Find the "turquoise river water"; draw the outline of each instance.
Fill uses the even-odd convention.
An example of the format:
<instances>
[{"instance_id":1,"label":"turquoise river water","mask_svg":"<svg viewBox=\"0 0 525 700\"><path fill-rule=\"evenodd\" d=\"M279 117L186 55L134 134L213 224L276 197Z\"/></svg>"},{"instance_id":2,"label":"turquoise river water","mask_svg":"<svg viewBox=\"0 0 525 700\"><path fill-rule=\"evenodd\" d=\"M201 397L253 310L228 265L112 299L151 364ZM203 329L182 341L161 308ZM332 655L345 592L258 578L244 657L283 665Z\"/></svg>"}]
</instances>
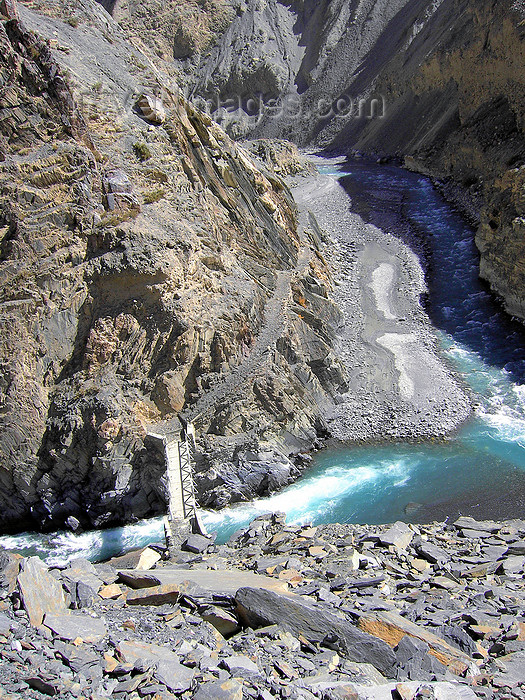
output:
<instances>
[{"instance_id":1,"label":"turquoise river water","mask_svg":"<svg viewBox=\"0 0 525 700\"><path fill-rule=\"evenodd\" d=\"M471 389L477 402L473 418L455 436L444 443L403 444L356 447L318 452L303 478L276 495L216 512L205 512L203 519L209 531L217 531L220 542L261 512L284 511L290 523L357 522L379 523L397 520L420 522L456 517L459 513L492 518L523 517L525 513L525 325L508 317L477 276L478 260L472 228L448 205L429 179L391 165L379 165L362 160L352 160L340 165L321 168L321 172L337 177L352 199L352 208L366 220L398 236L413 246L425 264L429 294L424 305L439 333L443 351ZM54 565L82 555L96 561L164 538L162 518L155 518L122 528L83 533L24 534L0 537L0 546L14 548L24 554L37 554Z\"/></svg>"}]
</instances>

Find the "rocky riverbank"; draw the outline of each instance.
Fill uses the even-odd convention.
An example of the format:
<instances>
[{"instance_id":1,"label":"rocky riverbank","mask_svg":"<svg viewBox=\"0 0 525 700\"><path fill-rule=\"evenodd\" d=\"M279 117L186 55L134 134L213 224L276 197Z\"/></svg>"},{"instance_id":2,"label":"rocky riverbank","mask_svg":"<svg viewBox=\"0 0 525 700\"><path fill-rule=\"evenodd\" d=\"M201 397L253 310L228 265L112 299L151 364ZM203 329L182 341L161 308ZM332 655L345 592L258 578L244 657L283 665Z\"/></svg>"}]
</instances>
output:
<instances>
[{"instance_id":1,"label":"rocky riverbank","mask_svg":"<svg viewBox=\"0 0 525 700\"><path fill-rule=\"evenodd\" d=\"M302 219L313 218L324 234L323 250L334 278L333 298L342 312L334 348L346 371L346 390L325 415L330 436L345 442L389 439L400 440L423 439L449 435L469 417L471 406L468 390L447 364L439 350L436 333L419 300L427 290L422 263L407 243L376 226L365 222L352 208L352 201L335 177L316 174L288 180ZM338 160L312 157L313 162L321 166L332 166Z\"/></svg>"},{"instance_id":2,"label":"rocky riverbank","mask_svg":"<svg viewBox=\"0 0 525 700\"><path fill-rule=\"evenodd\" d=\"M422 272L409 249L351 214L346 196L330 184L323 200L324 185L290 143L264 141L238 146L208 117L181 96L173 63L152 52L113 20L94 0L74 0L65 18L61 3L27 1L19 6L20 20L0 21L1 62L9 79L0 97L6 117L0 124L0 276L2 280L0 358L5 380L0 386L0 526L3 531L54 530L78 521L83 528L100 528L158 515L166 511L165 460L147 435L177 424L179 416L194 423L200 437L197 484L202 506L218 507L274 492L298 477L302 465L289 458L324 444L327 438L345 441L436 437L451 433L468 415L468 399L436 355L427 320L417 300L424 287ZM300 215L283 178L306 168L297 197ZM324 236L308 210L312 209L326 232Z\"/></svg>"},{"instance_id":3,"label":"rocky riverbank","mask_svg":"<svg viewBox=\"0 0 525 700\"><path fill-rule=\"evenodd\" d=\"M210 538L191 535L180 550L157 545L98 565L78 559L62 569L49 569L37 558L23 559L11 552L1 552L0 653L1 698L102 698L166 700L170 698L224 700L287 698L307 700L411 700L426 698L457 700L525 698L525 622L524 613L525 521L480 522L464 517L452 524L372 526L351 525L287 526L283 514L269 514L255 519L249 527L234 534L226 545L216 546Z\"/></svg>"}]
</instances>

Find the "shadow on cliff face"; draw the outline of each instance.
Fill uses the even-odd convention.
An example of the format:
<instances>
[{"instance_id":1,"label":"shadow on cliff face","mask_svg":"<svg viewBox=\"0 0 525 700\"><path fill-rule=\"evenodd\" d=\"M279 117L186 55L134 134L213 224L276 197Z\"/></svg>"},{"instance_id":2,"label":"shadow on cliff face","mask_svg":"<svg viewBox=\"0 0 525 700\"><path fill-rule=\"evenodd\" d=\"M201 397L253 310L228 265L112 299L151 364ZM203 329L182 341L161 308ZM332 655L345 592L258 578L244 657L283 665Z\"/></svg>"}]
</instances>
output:
<instances>
[{"instance_id":1,"label":"shadow on cliff face","mask_svg":"<svg viewBox=\"0 0 525 700\"><path fill-rule=\"evenodd\" d=\"M446 333L456 342L477 353L487 365L505 369L511 381L520 384L525 383L525 330L523 323L509 316L498 299L490 291L487 284L478 277L479 254L475 245L473 229L443 198L428 178L389 164L380 164L362 159L348 160L344 176L338 180L351 199L353 211L360 215L363 220L403 240L418 256L424 269L429 292L428 297L422 301L434 325Z\"/></svg>"},{"instance_id":2,"label":"shadow on cliff face","mask_svg":"<svg viewBox=\"0 0 525 700\"><path fill-rule=\"evenodd\" d=\"M30 485L35 497L32 509L33 525L44 532L64 526L69 516L74 515L83 528L100 528L132 522L142 518L163 515L167 508L165 481L166 466L163 454L159 454L148 441L143 442L133 435L124 436L114 444L108 433L105 437L93 424L96 417L100 418L115 409L116 403L115 391L107 390L111 397L97 395L87 396L69 405L68 413L59 413L60 407L53 406L48 417L48 426L39 455L39 468Z\"/></svg>"}]
</instances>

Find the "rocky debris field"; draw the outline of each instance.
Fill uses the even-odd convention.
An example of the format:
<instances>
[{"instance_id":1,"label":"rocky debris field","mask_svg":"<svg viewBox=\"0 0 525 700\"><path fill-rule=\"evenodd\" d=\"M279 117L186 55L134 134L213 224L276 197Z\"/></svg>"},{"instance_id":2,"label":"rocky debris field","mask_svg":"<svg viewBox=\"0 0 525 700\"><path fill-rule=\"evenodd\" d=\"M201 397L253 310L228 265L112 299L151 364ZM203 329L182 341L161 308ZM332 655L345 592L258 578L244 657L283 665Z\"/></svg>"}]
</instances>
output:
<instances>
[{"instance_id":1,"label":"rocky debris field","mask_svg":"<svg viewBox=\"0 0 525 700\"><path fill-rule=\"evenodd\" d=\"M0 552L0 698L77 698L233 700L283 698L334 700L411 700L427 698L450 700L525 698L525 521L479 522L463 516L453 524L364 526L347 524L286 526L284 514L263 514L221 546L210 538L192 534L177 551L157 544L98 565L75 559L64 569L49 568L37 557L25 559L10 551Z\"/></svg>"},{"instance_id":2,"label":"rocky debris field","mask_svg":"<svg viewBox=\"0 0 525 700\"><path fill-rule=\"evenodd\" d=\"M333 299L341 311L341 320L334 345L337 356L346 370L346 385L333 406L328 406L324 417L331 437L342 442L370 442L374 440L418 440L450 435L467 420L471 412L471 399L468 389L443 356L435 329L421 303L421 296L427 292L424 269L410 245L390 233L386 224L380 228L365 221L352 207L352 202L342 185L330 174L288 178L301 217L309 216L320 228L325 241L324 252L334 279ZM319 167L334 167L339 159L310 156Z\"/></svg>"}]
</instances>

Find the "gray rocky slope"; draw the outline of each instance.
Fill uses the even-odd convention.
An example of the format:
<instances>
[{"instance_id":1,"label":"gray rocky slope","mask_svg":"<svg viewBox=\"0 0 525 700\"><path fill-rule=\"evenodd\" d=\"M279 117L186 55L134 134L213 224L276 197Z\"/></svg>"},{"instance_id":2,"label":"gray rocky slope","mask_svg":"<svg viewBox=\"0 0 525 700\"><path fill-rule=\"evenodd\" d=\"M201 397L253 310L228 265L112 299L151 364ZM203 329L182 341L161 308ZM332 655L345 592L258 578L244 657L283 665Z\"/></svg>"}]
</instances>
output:
<instances>
[{"instance_id":1,"label":"gray rocky slope","mask_svg":"<svg viewBox=\"0 0 525 700\"><path fill-rule=\"evenodd\" d=\"M0 557L0 696L6 700L40 700L46 697L130 700L191 700L269 700L273 698L307 700L522 700L525 696L525 630L524 603L525 525L524 521L493 522L461 518L453 524L370 526L347 525L287 526L282 513L262 515L219 547L203 536L190 536L180 550L157 545L98 565L79 559L60 569L48 567L37 557L25 559L6 551Z\"/></svg>"},{"instance_id":2,"label":"gray rocky slope","mask_svg":"<svg viewBox=\"0 0 525 700\"><path fill-rule=\"evenodd\" d=\"M343 379L330 343L340 313L329 298L330 276L313 233L297 227L295 207L283 182L267 170L266 174L211 121L179 96L173 76L128 37L97 3L86 1L76 3L73 14L66 18L61 4L46 3L47 16L20 5L22 23L15 20L0 23L2 76L1 179L2 405L0 442L1 526L61 525L70 514L87 524L98 525L165 511L164 461L145 440L148 428L176 417L186 406L199 415L199 431L222 435L242 435L235 445L240 457L258 441L285 434L296 449L311 446L323 428L320 406L332 402ZM246 378L234 398L219 387L215 402L195 403L236 369ZM167 119L140 110L135 103L142 92L162 96ZM292 300L292 286L298 295L312 295L317 311L303 320ZM267 466L261 461L258 476L252 478L250 494L268 490ZM281 469L272 482L273 488L289 480L293 465L281 454ZM279 338L296 349L290 358L272 349Z\"/></svg>"},{"instance_id":3,"label":"gray rocky slope","mask_svg":"<svg viewBox=\"0 0 525 700\"><path fill-rule=\"evenodd\" d=\"M477 241L481 254L480 272L503 298L510 313L524 317L525 280L520 263L523 256L523 167L525 160L524 119L524 4L513 0L475 2L470 0L365 0L350 2L343 0L280 2L276 0L249 0L230 6L238 11L225 31L218 30L214 46L192 51L180 64L191 95L208 101L211 109L224 105L215 115L232 133L287 138L302 144L313 144L348 152L356 151L405 158L407 165L464 187L475 202L470 208L479 225ZM241 110L234 110L240 100Z\"/></svg>"}]
</instances>

